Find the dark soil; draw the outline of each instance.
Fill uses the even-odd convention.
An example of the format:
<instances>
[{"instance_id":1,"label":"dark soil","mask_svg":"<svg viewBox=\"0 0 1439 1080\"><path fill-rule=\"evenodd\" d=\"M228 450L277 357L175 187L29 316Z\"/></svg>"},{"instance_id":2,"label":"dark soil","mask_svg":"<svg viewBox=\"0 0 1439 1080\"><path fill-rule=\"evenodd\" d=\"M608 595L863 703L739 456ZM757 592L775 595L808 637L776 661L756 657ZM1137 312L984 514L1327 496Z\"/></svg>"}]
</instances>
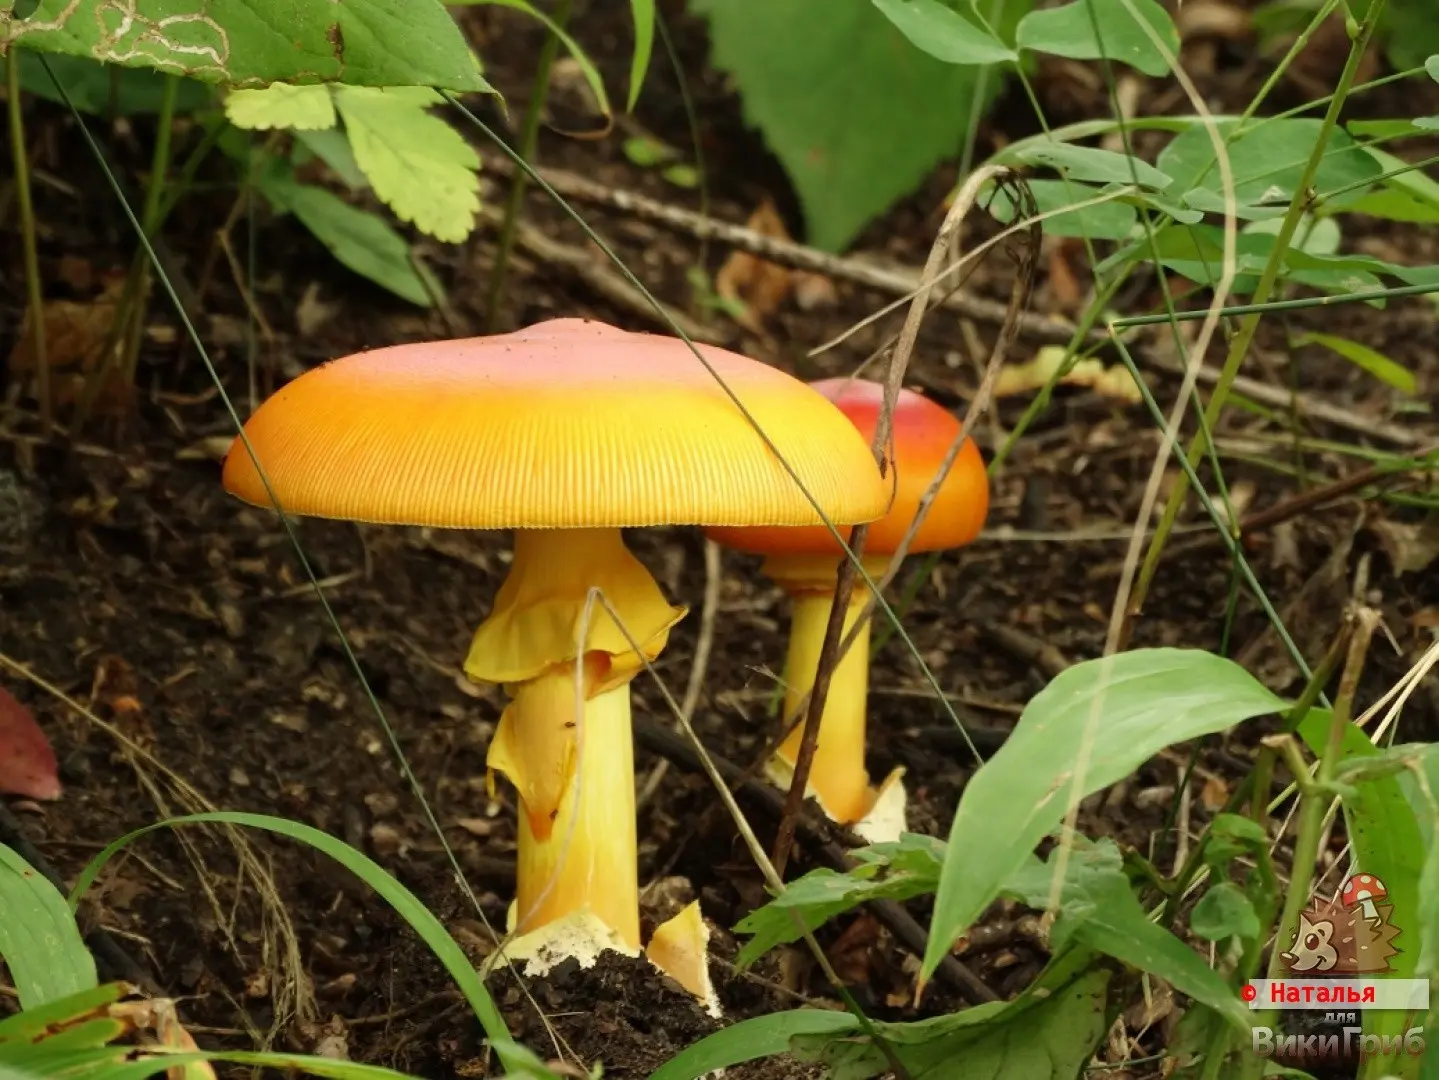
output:
<instances>
[{"instance_id":1,"label":"dark soil","mask_svg":"<svg viewBox=\"0 0 1439 1080\"><path fill-rule=\"evenodd\" d=\"M437 914L478 962L490 952L488 933L462 891L278 522L222 493L216 463L233 427L162 298L154 301L134 409L121 429L97 419L76 447L41 440L28 396L0 415L0 650L112 727L102 729L48 690L7 675L4 681L32 706L62 757L63 801L11 804L28 835L67 881L99 848L128 830L201 805L178 791L177 778L215 807L283 815L365 849ZM273 880L268 900L224 833L194 826L147 836L107 872L82 914L127 950L207 1045L247 1047L287 1009L276 1044L307 1050L339 1032L350 1057L437 1078L488 1075L479 1031L437 960L383 901L324 857L293 841L250 834L252 856ZM987 538L940 561L904 625L967 724L1002 730L1054 672L1029 646L1045 644L1072 661L1100 654L1126 544L1073 538L1077 531L1128 534L1159 439L1144 410L1065 390L1018 444L996 482ZM304 551L485 915L501 925L512 885L513 801L486 796L483 759L502 701L459 675L459 662L503 575L506 536L300 523ZM451 322L420 313L345 272L291 221L260 221L258 303L274 333L260 342L259 392L327 357L416 338L480 333L495 234L483 229L458 249L427 248L452 294ZM1252 537L1249 558L1312 663L1335 632L1357 576L1395 642L1376 644L1360 701L1373 701L1422 654L1439 619L1439 574L1396 574L1375 522L1417 523L1417 512L1351 496ZM746 975L732 970L729 928L763 899L762 882L704 778L674 768L640 814L641 880L667 879L646 916L663 917L676 889L698 895L716 931L716 977L729 1020L836 998L802 956L777 954ZM618 1077L639 1077L716 1025L640 962L618 959L529 986L571 1051ZM726 556L714 648L695 723L712 751L748 766L768 735L769 672L782 661L786 606L749 559ZM128 264L129 233L68 114L31 102L41 167L65 182L38 187L43 269L54 299L94 297L94 279ZM1281 693L1298 686L1255 603L1243 598L1226 633L1231 570L1219 546L1198 547L1179 536L1135 629L1133 644L1228 649ZM944 835L972 762L939 731L948 723L903 644L892 639L874 660L872 774L907 766L914 829ZM675 12L672 24L704 124L717 216L739 223L769 194L799 229L794 200L721 78L705 67L703 25ZM1250 374L1283 387L1292 373L1283 333L1319 328L1367 342L1417 374L1420 402L1439 396L1433 308L1409 299L1381 311L1356 304L1265 321ZM755 336L714 318L731 345L809 378L851 370L899 327L891 317L812 361L804 353L890 299L841 283L836 306L803 312L791 300ZM867 913L838 920L820 935L863 1004L881 1019L912 1019L959 1007L957 990L940 984L912 1009L913 956ZM1087 806L1084 826L1170 863L1175 842L1163 829L1186 758L1182 747ZM657 329L562 269L517 255L502 329L562 314L586 314L637 329ZM967 402L997 327L931 315L911 364L912 382L948 406ZM588 206L585 215L665 301L684 308L696 241ZM1254 442L1283 428L1235 410L1226 421L1226 481L1259 512L1297 493L1287 444ZM465 13L518 126L541 34L525 21L484 7ZM611 186L692 207L698 199L627 163L616 137L584 142L546 132L541 159ZM1432 425L1359 370L1308 351L1296 379L1306 390L1372 421ZM1017 911L995 910L964 956L1001 995L1021 990L1045 958ZM915 197L872 226L857 247L921 266L955 171L943 167ZM220 261L199 328L232 396L248 401L243 302ZM700 536L654 529L630 537L669 595L698 607L706 585ZM164 236L182 276L195 284L229 200L207 194L185 202ZM629 41L626 5L582 4L573 26L615 88L626 85ZM1199 74L1215 111L1240 109L1267 70L1243 49L1216 54ZM1207 741L1191 831L1253 757L1253 734ZM637 120L676 146L688 142L673 75L658 56ZM0 268L0 356L14 345L24 304L18 234L7 230ZM547 1057L557 1053L538 1013L508 974L490 980L515 1035ZM94 122L124 176L145 169L152 132L141 119L122 129ZM1076 90L1064 71L1041 72L1041 88L1076 118L1110 114L1102 89ZM678 697L694 657L698 615L678 626L657 667ZM1378 227L1348 242L1433 262L1433 235ZM1429 680L1404 711L1403 739L1439 738L1439 685ZM1034 126L1020 99L1000 103L978 149L1028 134ZM580 245L580 233L533 193L528 218L552 238ZM1354 472L1356 460L1315 452L1304 458L1311 486ZM970 281L971 290L1005 301L1010 269L996 256ZM667 710L653 685L636 680L636 716L663 721ZM1368 95L1357 113L1413 116L1414 102ZM779 1058L730 1073L759 1078L809 1074ZM1306 421L1313 436L1392 449L1351 431ZM582 109L560 84L553 109L565 128ZM1149 381L1167 409L1179 382L1154 368ZM1034 308L1053 310L1056 290L1043 263ZM1275 111L1306 99L1303 89L1285 83L1270 104ZM292 921L297 964L283 953L282 916ZM998 411L1006 431L1028 403L1019 398ZM320 321L296 313L314 302L332 310ZM988 454L995 448L994 426L975 433ZM776 822L755 820L766 843ZM806 849L793 872L817 864Z\"/></svg>"}]
</instances>

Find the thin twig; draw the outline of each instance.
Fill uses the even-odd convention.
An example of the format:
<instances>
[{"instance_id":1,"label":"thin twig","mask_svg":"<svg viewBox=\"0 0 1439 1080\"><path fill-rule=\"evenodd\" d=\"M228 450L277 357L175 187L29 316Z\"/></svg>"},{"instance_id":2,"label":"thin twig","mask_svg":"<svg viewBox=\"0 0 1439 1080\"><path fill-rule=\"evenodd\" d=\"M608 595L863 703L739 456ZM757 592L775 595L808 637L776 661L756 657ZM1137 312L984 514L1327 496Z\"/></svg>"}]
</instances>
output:
<instances>
[{"instance_id":1,"label":"thin twig","mask_svg":"<svg viewBox=\"0 0 1439 1080\"><path fill-rule=\"evenodd\" d=\"M650 221L701 240L712 240L794 269L806 270L896 296L909 297L921 286L922 276L905 267L888 267L861 257L834 255L796 242L765 235L747 227L695 213L636 193L610 188L567 170L540 168L536 170L558 193L575 200L610 207L640 219ZM946 297L942 305L977 321L992 324L1003 324L1007 317L1007 305L960 290ZM1048 343L1068 343L1074 332L1073 324L1061 317L1024 313L1019 324L1024 336ZM485 162L488 171L509 174L515 170L512 164L498 159Z\"/></svg>"}]
</instances>

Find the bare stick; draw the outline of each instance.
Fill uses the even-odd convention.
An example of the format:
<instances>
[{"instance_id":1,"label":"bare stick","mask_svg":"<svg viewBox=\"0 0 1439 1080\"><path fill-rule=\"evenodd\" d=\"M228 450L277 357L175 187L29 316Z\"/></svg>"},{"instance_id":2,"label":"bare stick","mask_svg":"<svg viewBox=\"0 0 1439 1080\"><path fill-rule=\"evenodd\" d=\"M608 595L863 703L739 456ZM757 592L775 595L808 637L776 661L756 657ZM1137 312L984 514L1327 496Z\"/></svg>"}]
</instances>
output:
<instances>
[{"instance_id":1,"label":"bare stick","mask_svg":"<svg viewBox=\"0 0 1439 1080\"><path fill-rule=\"evenodd\" d=\"M565 170L538 168L537 172L558 192L574 200L609 207L702 240L713 240L795 269L807 270L897 296L908 297L921 286L922 276L905 267L888 267L862 257L834 255L796 242L768 236L743 226L709 217L635 193L606 187L587 178ZM1006 318L1006 305L959 290L945 299L942 305L979 322L1001 324ZM1026 336L1049 343L1062 344L1073 338L1074 326L1067 319L1026 313L1020 326ZM500 158L485 163L489 172L509 173L514 166Z\"/></svg>"}]
</instances>

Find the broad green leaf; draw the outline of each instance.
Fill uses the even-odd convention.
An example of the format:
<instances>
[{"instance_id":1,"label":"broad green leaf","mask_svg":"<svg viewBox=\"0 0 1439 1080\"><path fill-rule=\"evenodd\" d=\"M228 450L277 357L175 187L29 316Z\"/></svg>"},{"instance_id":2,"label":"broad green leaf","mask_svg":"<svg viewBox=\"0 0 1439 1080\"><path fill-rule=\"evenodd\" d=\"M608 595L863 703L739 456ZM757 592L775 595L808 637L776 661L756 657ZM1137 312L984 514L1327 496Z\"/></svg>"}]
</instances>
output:
<instances>
[{"instance_id":1,"label":"broad green leaf","mask_svg":"<svg viewBox=\"0 0 1439 1080\"><path fill-rule=\"evenodd\" d=\"M1156 189L1165 189L1171 182L1171 178L1140 159L1124 154L1096 148L1076 146L1070 143L1052 142L1047 143L1032 143L1015 155L1018 160L1030 165L1048 167L1064 171L1071 180L1088 181L1101 183L1136 184Z\"/></svg>"},{"instance_id":2,"label":"broad green leaf","mask_svg":"<svg viewBox=\"0 0 1439 1080\"><path fill-rule=\"evenodd\" d=\"M153 831L187 824L220 823L262 830L295 839L330 857L374 889L422 939L458 986L504 1067L514 1073L556 1080L553 1073L531 1052L513 1041L491 996L462 948L419 898L367 856L337 838L305 824L271 816L238 812L211 812L176 817L137 829L113 842L90 860L78 877L70 897L72 908L82 898L110 860L135 840Z\"/></svg>"},{"instance_id":3,"label":"broad green leaf","mask_svg":"<svg viewBox=\"0 0 1439 1080\"><path fill-rule=\"evenodd\" d=\"M845 1012L803 1008L753 1017L727 1026L680 1051L649 1076L647 1080L697 1080L720 1069L787 1052L792 1038L800 1035L849 1033L855 1029L857 1022L853 1016Z\"/></svg>"},{"instance_id":4,"label":"broad green leaf","mask_svg":"<svg viewBox=\"0 0 1439 1080\"><path fill-rule=\"evenodd\" d=\"M423 307L432 306L433 301L411 258L408 244L383 218L350 205L328 190L281 177L269 177L259 182L260 191L276 208L292 213L330 252L341 264L406 300Z\"/></svg>"},{"instance_id":5,"label":"broad green leaf","mask_svg":"<svg viewBox=\"0 0 1439 1080\"><path fill-rule=\"evenodd\" d=\"M93 989L97 984L96 966L81 936L65 899L51 882L6 845L0 844L0 933L0 959L7 965L23 1011L45 1005L74 993Z\"/></svg>"},{"instance_id":6,"label":"broad green leaf","mask_svg":"<svg viewBox=\"0 0 1439 1080\"><path fill-rule=\"evenodd\" d=\"M1338 252L1342 237L1338 222L1332 217L1314 218L1309 215L1302 215L1291 241L1291 249L1317 255L1332 255ZM1280 217L1248 222L1241 231L1249 235L1262 234L1277 237L1282 225Z\"/></svg>"},{"instance_id":7,"label":"broad green leaf","mask_svg":"<svg viewBox=\"0 0 1439 1080\"><path fill-rule=\"evenodd\" d=\"M1282 212L1291 201L1322 130L1322 121L1315 119L1288 119L1263 122L1237 136L1227 144L1239 217L1252 217ZM1167 193L1194 207L1216 213L1224 211L1224 189L1209 131L1195 127L1177 135L1158 156L1155 166L1175 179ZM1375 159L1345 131L1334 130L1314 178L1314 190L1322 194L1350 188L1327 204L1331 210L1359 199L1367 189L1361 182L1377 177L1381 171ZM1235 125L1231 120L1217 123L1219 138L1228 137Z\"/></svg>"},{"instance_id":8,"label":"broad green leaf","mask_svg":"<svg viewBox=\"0 0 1439 1080\"><path fill-rule=\"evenodd\" d=\"M1283 702L1234 662L1196 649L1144 649L1076 664L1059 675L1030 701L1005 744L975 774L964 789L954 818L921 974L927 979L958 936L984 911L1010 876L1022 867L1038 843L1060 823L1072 803L1112 785L1169 745L1222 731L1246 720L1283 709Z\"/></svg>"},{"instance_id":9,"label":"broad green leaf","mask_svg":"<svg viewBox=\"0 0 1439 1080\"><path fill-rule=\"evenodd\" d=\"M1233 937L1252 939L1258 936L1261 928L1253 903L1238 885L1228 881L1221 881L1210 887L1195 905L1190 917L1191 930L1205 939L1218 942Z\"/></svg>"},{"instance_id":10,"label":"broad green leaf","mask_svg":"<svg viewBox=\"0 0 1439 1080\"><path fill-rule=\"evenodd\" d=\"M1397 157L1371 147L1366 147L1366 151L1384 173L1388 174L1380 190L1390 189L1404 193L1432 209L1439 210L1439 183L1422 170L1410 167L1408 163Z\"/></svg>"},{"instance_id":11,"label":"broad green leaf","mask_svg":"<svg viewBox=\"0 0 1439 1080\"><path fill-rule=\"evenodd\" d=\"M320 84L298 85L275 83L263 89L239 89L228 94L225 100L226 117L238 127L249 130L289 129L311 131L332 128L337 122L330 87Z\"/></svg>"},{"instance_id":12,"label":"broad green leaf","mask_svg":"<svg viewBox=\"0 0 1439 1080\"><path fill-rule=\"evenodd\" d=\"M1382 141L1389 141L1420 133L1411 118L1400 119L1351 120L1345 126L1349 133L1357 138L1366 138ZM1372 151L1373 147L1365 147Z\"/></svg>"},{"instance_id":13,"label":"broad green leaf","mask_svg":"<svg viewBox=\"0 0 1439 1080\"><path fill-rule=\"evenodd\" d=\"M41 0L29 19L0 23L0 37L34 50L81 56L132 67L148 67L234 87L262 87L274 82L311 83L335 81L370 86L426 85L462 92L489 91L456 24L439 0L346 0L345 4L261 0L133 0L117 9L111 0Z\"/></svg>"},{"instance_id":14,"label":"broad green leaf","mask_svg":"<svg viewBox=\"0 0 1439 1080\"><path fill-rule=\"evenodd\" d=\"M444 242L459 243L471 233L479 206L479 156L460 133L443 120L424 110L443 101L432 91L422 87L396 88L338 87L334 96L356 160L377 194L403 220Z\"/></svg>"},{"instance_id":15,"label":"broad green leaf","mask_svg":"<svg viewBox=\"0 0 1439 1080\"><path fill-rule=\"evenodd\" d=\"M912 44L945 63L961 65L976 65L1014 61L1018 59L1017 54L983 28L937 0L871 0L874 4Z\"/></svg>"},{"instance_id":16,"label":"broad green leaf","mask_svg":"<svg viewBox=\"0 0 1439 1080\"><path fill-rule=\"evenodd\" d=\"M747 122L759 130L785 169L800 199L809 244L831 253L845 249L868 222L921 184L940 160L958 154L977 95L981 109L1003 89L1003 79L976 68L945 64L915 48L872 3L854 0L691 0L689 10L708 20L713 64L735 78ZM1032 0L1015 0L1005 4L1005 18L1018 18Z\"/></svg>"},{"instance_id":17,"label":"broad green leaf","mask_svg":"<svg viewBox=\"0 0 1439 1080\"><path fill-rule=\"evenodd\" d=\"M1075 0L1062 6L1034 11L1021 20L1017 32L1017 44L1022 48L1080 60L1108 59L1126 64L1152 77L1162 77L1169 73L1169 57L1176 57L1179 49L1179 33L1165 9L1153 0ZM1162 42L1164 51L1155 45L1155 38ZM1131 6L1138 16L1131 14Z\"/></svg>"},{"instance_id":18,"label":"broad green leaf","mask_svg":"<svg viewBox=\"0 0 1439 1080\"><path fill-rule=\"evenodd\" d=\"M1028 183L1039 212L1054 214L1040 222L1044 232L1050 235L1068 237L1086 237L1099 240L1118 240L1129 236L1137 223L1137 214L1133 206L1116 198L1075 209L1068 209L1102 194L1099 189L1076 181L1033 180ZM1016 210L1006 189L999 188L987 205L996 219L1008 225L1015 220Z\"/></svg>"},{"instance_id":19,"label":"broad green leaf","mask_svg":"<svg viewBox=\"0 0 1439 1080\"><path fill-rule=\"evenodd\" d=\"M349 188L356 191L368 188L370 183L356 161L346 134L338 126L318 131L297 131L294 136L296 145L291 155L292 162L297 166L304 164L307 159L306 155L317 157Z\"/></svg>"},{"instance_id":20,"label":"broad green leaf","mask_svg":"<svg viewBox=\"0 0 1439 1080\"><path fill-rule=\"evenodd\" d=\"M652 54L655 23L655 9L654 0L630 0L631 13L635 31L635 41L631 64L629 96L627 102L627 111L632 112L637 104Z\"/></svg>"},{"instance_id":21,"label":"broad green leaf","mask_svg":"<svg viewBox=\"0 0 1439 1080\"><path fill-rule=\"evenodd\" d=\"M1107 995L1112 972L1092 965L1092 955L1082 950L1072 951L1050 964L1032 987L1013 1000L993 1002L925 1020L908 1023L873 1023L877 1034L884 1039L911 1076L925 1078L958 1077L991 1080L1071 1080L1082 1073L1106 1029ZM842 1038L825 1034L796 1038L791 1047L796 1056L824 1063L834 1080L861 1080L890 1074L891 1067L883 1051L860 1029Z\"/></svg>"},{"instance_id":22,"label":"broad green leaf","mask_svg":"<svg viewBox=\"0 0 1439 1080\"><path fill-rule=\"evenodd\" d=\"M1076 838L1065 862L1064 877L1059 893L1059 912L1049 937L1056 950L1071 940L1123 962L1138 971L1150 972L1172 983L1180 991L1219 1012L1238 1028L1248 1029L1249 1013L1232 988L1192 948L1166 928L1157 925L1143 909L1123 868L1122 856L1113 841ZM1057 850L1045 864L1032 858L1002 886L1002 894L1014 896L1030 907L1047 909L1054 893L1053 880L1060 867Z\"/></svg>"},{"instance_id":23,"label":"broad green leaf","mask_svg":"<svg viewBox=\"0 0 1439 1080\"><path fill-rule=\"evenodd\" d=\"M903 900L935 891L944 854L944 843L936 838L907 833L897 842L872 845L852 853L862 864L845 874L821 867L788 884L783 893L741 920L734 928L737 933L750 935L735 960L736 967L745 968L779 945L795 941L837 915L869 901L880 899Z\"/></svg>"},{"instance_id":24,"label":"broad green leaf","mask_svg":"<svg viewBox=\"0 0 1439 1080\"><path fill-rule=\"evenodd\" d=\"M1334 335L1315 332L1309 332L1296 336L1291 343L1292 347L1299 348L1308 345L1320 345L1339 355L1385 383L1407 394L1414 394L1417 389L1415 376L1401 365L1376 350L1357 342Z\"/></svg>"},{"instance_id":25,"label":"broad green leaf","mask_svg":"<svg viewBox=\"0 0 1439 1080\"><path fill-rule=\"evenodd\" d=\"M21 88L26 92L57 104L66 103L46 69L47 64L77 110L95 116L152 114L160 111L168 77L147 68L129 68L103 64L85 57L51 54L42 59L40 54L22 49L12 55L19 56ZM210 86L188 79L181 79L176 89L175 110L183 115L196 112L212 104L215 92ZM4 80L7 60L0 58L0 81Z\"/></svg>"},{"instance_id":26,"label":"broad green leaf","mask_svg":"<svg viewBox=\"0 0 1439 1080\"><path fill-rule=\"evenodd\" d=\"M608 117L613 113L602 77L586 53L570 35L548 15L527 0L449 0L450 6L475 6L487 4L505 7L522 12L543 24L559 41L566 49L574 60L593 95L602 114Z\"/></svg>"},{"instance_id":27,"label":"broad green leaf","mask_svg":"<svg viewBox=\"0 0 1439 1080\"><path fill-rule=\"evenodd\" d=\"M1220 278L1223 265L1223 230L1213 226L1195 225L1158 231L1151 242L1148 238L1138 238L1100 263L1095 272L1101 275L1110 274L1120 265L1133 260L1148 260L1157 256L1164 268L1202 285L1212 285ZM1232 290L1240 296L1252 292L1274 245L1271 236L1239 233L1235 241L1236 276Z\"/></svg>"},{"instance_id":28,"label":"broad green leaf","mask_svg":"<svg viewBox=\"0 0 1439 1080\"><path fill-rule=\"evenodd\" d=\"M1428 57L1425 61L1424 66L1426 71L1434 81L1439 82L1439 55L1434 55Z\"/></svg>"},{"instance_id":29,"label":"broad green leaf","mask_svg":"<svg viewBox=\"0 0 1439 1080\"><path fill-rule=\"evenodd\" d=\"M1356 774L1341 777L1353 790L1342 802L1346 833L1354 852L1355 871L1373 874L1385 883L1393 910L1392 924L1401 928L1397 954L1391 958L1389 977L1406 978L1433 974L1425 964L1434 958L1435 931L1439 931L1439 900L1434 891L1439 882L1439 862L1425 845L1415 807L1408 801L1399 774L1391 772L1366 778ZM1384 752L1373 746L1362 729L1350 721L1346 726L1341 740L1342 767L1365 766L1392 760L1407 768L1423 772L1426 760L1435 757L1430 746L1394 747ZM1332 715L1328 710L1311 710L1300 724L1297 732L1315 755L1323 753L1329 738ZM1410 1019L1404 1011L1364 1011L1363 1032L1391 1037L1404 1034Z\"/></svg>"}]
</instances>

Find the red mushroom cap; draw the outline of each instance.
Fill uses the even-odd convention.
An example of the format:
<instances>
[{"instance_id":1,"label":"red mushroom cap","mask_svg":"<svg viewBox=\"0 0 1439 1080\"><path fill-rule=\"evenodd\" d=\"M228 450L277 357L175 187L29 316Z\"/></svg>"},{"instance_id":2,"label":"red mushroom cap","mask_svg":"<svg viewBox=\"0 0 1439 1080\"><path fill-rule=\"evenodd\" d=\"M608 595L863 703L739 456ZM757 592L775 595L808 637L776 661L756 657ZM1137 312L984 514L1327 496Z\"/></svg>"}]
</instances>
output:
<instances>
[{"instance_id":1,"label":"red mushroom cap","mask_svg":"<svg viewBox=\"0 0 1439 1080\"><path fill-rule=\"evenodd\" d=\"M1341 897L1341 904L1347 908L1367 900L1381 900L1387 896L1387 889L1379 878L1366 874L1352 875L1346 884Z\"/></svg>"},{"instance_id":2,"label":"red mushroom cap","mask_svg":"<svg viewBox=\"0 0 1439 1080\"><path fill-rule=\"evenodd\" d=\"M886 515L870 524L865 544L866 554L889 555L897 549L917 513L921 500L939 471L962 426L950 412L916 392L901 389L892 418L894 466L889 475L894 485L894 499ZM965 546L978 535L987 516L990 492L985 464L974 440L966 438L908 550L917 553ZM711 527L705 534L717 543L747 553L777 556L836 556L841 552L829 530L821 525L800 527ZM809 384L845 413L867 442L872 442L883 403L884 387L877 382L841 377ZM839 533L847 539L852 529L839 528Z\"/></svg>"}]
</instances>

